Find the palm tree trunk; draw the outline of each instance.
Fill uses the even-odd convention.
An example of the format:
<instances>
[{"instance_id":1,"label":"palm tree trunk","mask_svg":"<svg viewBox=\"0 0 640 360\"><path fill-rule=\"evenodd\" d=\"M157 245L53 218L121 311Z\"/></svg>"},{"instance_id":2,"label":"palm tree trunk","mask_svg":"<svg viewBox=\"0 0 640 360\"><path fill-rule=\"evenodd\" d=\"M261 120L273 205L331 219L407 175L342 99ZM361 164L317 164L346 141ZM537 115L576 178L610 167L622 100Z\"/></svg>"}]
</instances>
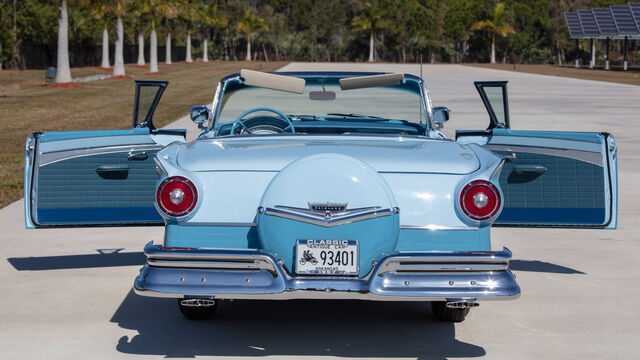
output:
<instances>
[{"instance_id":1,"label":"palm tree trunk","mask_svg":"<svg viewBox=\"0 0 640 360\"><path fill-rule=\"evenodd\" d=\"M124 36L123 21L121 16L116 19L116 33L115 56L114 61L113 76L123 76L126 74L125 71L123 55L123 48Z\"/></svg>"},{"instance_id":2,"label":"palm tree trunk","mask_svg":"<svg viewBox=\"0 0 640 360\"><path fill-rule=\"evenodd\" d=\"M138 56L137 65L142 66L146 65L145 64L144 47L144 32L145 31L141 30L138 33Z\"/></svg>"},{"instance_id":3,"label":"palm tree trunk","mask_svg":"<svg viewBox=\"0 0 640 360\"><path fill-rule=\"evenodd\" d=\"M166 57L165 62L166 64L170 64L172 63L171 58L171 34L169 31L166 36Z\"/></svg>"},{"instance_id":4,"label":"palm tree trunk","mask_svg":"<svg viewBox=\"0 0 640 360\"><path fill-rule=\"evenodd\" d=\"M207 62L209 61L208 56L208 40L206 36L203 41L203 62Z\"/></svg>"},{"instance_id":5,"label":"palm tree trunk","mask_svg":"<svg viewBox=\"0 0 640 360\"><path fill-rule=\"evenodd\" d=\"M495 48L495 34L492 35L491 52L491 64L495 64L496 63Z\"/></svg>"},{"instance_id":6,"label":"palm tree trunk","mask_svg":"<svg viewBox=\"0 0 640 360\"><path fill-rule=\"evenodd\" d=\"M102 41L102 56L101 67L104 68L110 68L109 53L109 36L107 27L106 26L103 28Z\"/></svg>"},{"instance_id":7,"label":"palm tree trunk","mask_svg":"<svg viewBox=\"0 0 640 360\"><path fill-rule=\"evenodd\" d=\"M247 61L251 61L251 45L250 36L247 36L247 50L245 60Z\"/></svg>"},{"instance_id":8,"label":"palm tree trunk","mask_svg":"<svg viewBox=\"0 0 640 360\"><path fill-rule=\"evenodd\" d=\"M185 61L188 63L194 62L193 61L191 53L191 36L190 32L187 32L186 47L186 56Z\"/></svg>"},{"instance_id":9,"label":"palm tree trunk","mask_svg":"<svg viewBox=\"0 0 640 360\"><path fill-rule=\"evenodd\" d=\"M70 70L68 46L68 23L67 0L62 0L60 3L58 21L58 35L57 58L57 69L55 83L64 83L72 81Z\"/></svg>"},{"instance_id":10,"label":"palm tree trunk","mask_svg":"<svg viewBox=\"0 0 640 360\"><path fill-rule=\"evenodd\" d=\"M369 57L368 61L370 62L374 62L374 52L375 40L374 33L375 32L371 31L370 36L370 41Z\"/></svg>"},{"instance_id":11,"label":"palm tree trunk","mask_svg":"<svg viewBox=\"0 0 640 360\"><path fill-rule=\"evenodd\" d=\"M152 73L158 72L157 40L157 34L155 28L156 27L152 27L150 34L150 70L148 70Z\"/></svg>"}]
</instances>

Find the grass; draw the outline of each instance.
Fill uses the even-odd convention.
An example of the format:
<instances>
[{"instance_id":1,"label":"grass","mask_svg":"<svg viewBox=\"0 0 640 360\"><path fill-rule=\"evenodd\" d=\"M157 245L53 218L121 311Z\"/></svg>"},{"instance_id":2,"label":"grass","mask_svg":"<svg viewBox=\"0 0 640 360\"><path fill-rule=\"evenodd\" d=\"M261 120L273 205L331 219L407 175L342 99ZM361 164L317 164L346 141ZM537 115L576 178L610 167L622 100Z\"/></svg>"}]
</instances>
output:
<instances>
[{"instance_id":1,"label":"grass","mask_svg":"<svg viewBox=\"0 0 640 360\"><path fill-rule=\"evenodd\" d=\"M28 134L33 131L59 131L113 129L131 128L134 92L135 88L133 79L109 80L95 81L83 84L85 88L51 88L43 87L45 70L12 71L2 70L0 74L0 208L22 197L24 143ZM154 123L158 128L186 115L188 109L194 105L211 103L216 83L222 76L247 68L265 71L272 71L281 67L285 63L211 62L204 63L160 65L160 75L145 75L148 70L131 65L127 65L127 74L139 79L169 80L170 84L164 94L154 116ZM94 67L72 69L72 77L79 77L107 73Z\"/></svg>"},{"instance_id":2,"label":"grass","mask_svg":"<svg viewBox=\"0 0 640 360\"><path fill-rule=\"evenodd\" d=\"M589 69L587 67L577 68L570 66L540 65L488 64L464 64L471 66L500 70L504 70L563 77L610 82L634 85L640 85L640 69L635 68L628 71L624 71L615 68L612 70L607 71L601 68Z\"/></svg>"}]
</instances>

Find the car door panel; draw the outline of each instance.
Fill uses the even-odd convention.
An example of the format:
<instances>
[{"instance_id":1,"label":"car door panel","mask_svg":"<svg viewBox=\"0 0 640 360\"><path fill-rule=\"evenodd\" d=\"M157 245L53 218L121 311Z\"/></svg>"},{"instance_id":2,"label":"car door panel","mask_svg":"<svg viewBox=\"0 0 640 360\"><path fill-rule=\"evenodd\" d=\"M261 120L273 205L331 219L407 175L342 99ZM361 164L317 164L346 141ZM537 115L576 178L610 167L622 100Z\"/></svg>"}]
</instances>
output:
<instances>
[{"instance_id":1,"label":"car door panel","mask_svg":"<svg viewBox=\"0 0 640 360\"><path fill-rule=\"evenodd\" d=\"M158 175L154 159L157 152L174 141L184 142L186 131L182 129L174 130L155 129L152 122L154 110L168 82L158 81L137 81L134 108L134 129L32 133L27 139L25 157L25 219L27 228L62 226L133 225L145 225L164 224L154 205L154 191ZM140 105L141 95L145 103Z\"/></svg>"},{"instance_id":2,"label":"car door panel","mask_svg":"<svg viewBox=\"0 0 640 360\"><path fill-rule=\"evenodd\" d=\"M164 145L154 141L149 133L149 129L133 129L124 131L107 131L97 134L93 132L86 139L79 138L77 134L33 134L29 141L34 145L31 156L31 189L24 199L28 199L29 217L33 226L140 224L162 224L162 220L153 205L155 183L158 179L153 158ZM161 135L163 139L169 141L185 141L180 135ZM147 134L141 135L144 130Z\"/></svg>"},{"instance_id":3,"label":"car door panel","mask_svg":"<svg viewBox=\"0 0 640 360\"><path fill-rule=\"evenodd\" d=\"M615 228L617 224L617 180L616 147L614 137L607 133L544 131L517 131L492 123L487 130L457 131L456 136L459 143L477 143L499 155L505 159L500 175L499 181L503 194L504 207L494 226L523 226ZM502 109L502 104L492 104L486 100L485 106L497 106ZM503 90L506 95L506 82L502 82ZM493 116L489 113L490 121L493 122ZM476 84L479 91L484 90Z\"/></svg>"}]
</instances>

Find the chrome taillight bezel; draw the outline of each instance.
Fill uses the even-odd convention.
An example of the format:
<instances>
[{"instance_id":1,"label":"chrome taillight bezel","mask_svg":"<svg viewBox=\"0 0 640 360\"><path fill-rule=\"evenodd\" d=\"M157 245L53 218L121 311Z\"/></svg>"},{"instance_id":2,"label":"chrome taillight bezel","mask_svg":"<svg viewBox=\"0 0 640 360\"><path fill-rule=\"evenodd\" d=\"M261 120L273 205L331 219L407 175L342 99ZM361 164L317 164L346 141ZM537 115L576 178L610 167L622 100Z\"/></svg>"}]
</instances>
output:
<instances>
[{"instance_id":1,"label":"chrome taillight bezel","mask_svg":"<svg viewBox=\"0 0 640 360\"><path fill-rule=\"evenodd\" d=\"M183 217L191 213L196 207L198 200L198 194L197 189L193 182L186 178L181 176L172 176L161 182L156 191L156 202L160 210L165 214L172 217ZM182 184L187 187L183 187L180 189L189 189L191 192L191 201L182 211L174 211L166 206L162 198L165 190L172 191L175 187L168 189L169 185L176 182Z\"/></svg>"},{"instance_id":2,"label":"chrome taillight bezel","mask_svg":"<svg viewBox=\"0 0 640 360\"><path fill-rule=\"evenodd\" d=\"M468 218L472 220L481 222L490 220L494 218L499 214L502 204L501 194L497 186L486 180L474 180L465 185L460 192L459 198L458 200L459 206L463 214ZM474 213L466 204L465 199L469 196L474 196L480 188L489 191L484 191L486 195L490 195L494 197L491 205L487 212L482 214Z\"/></svg>"}]
</instances>

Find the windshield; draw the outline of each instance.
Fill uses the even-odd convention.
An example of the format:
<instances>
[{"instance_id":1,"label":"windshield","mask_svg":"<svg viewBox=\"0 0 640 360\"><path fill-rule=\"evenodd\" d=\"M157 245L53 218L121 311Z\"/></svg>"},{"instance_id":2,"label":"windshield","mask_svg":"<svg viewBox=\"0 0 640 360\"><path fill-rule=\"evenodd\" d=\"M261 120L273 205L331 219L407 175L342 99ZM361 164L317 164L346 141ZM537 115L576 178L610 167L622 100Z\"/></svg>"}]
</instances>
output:
<instances>
[{"instance_id":1,"label":"windshield","mask_svg":"<svg viewBox=\"0 0 640 360\"><path fill-rule=\"evenodd\" d=\"M229 82L224 92L218 117L215 125L216 129L226 129L231 132L230 128L240 115L249 110L264 107L276 110L289 118L298 133L312 132L319 133L327 132L335 133L337 127L347 132L367 132L367 128L373 132L383 132L424 131L425 115L419 84L416 80L406 79L399 85L364 88L348 90L341 90L338 77L310 77L305 79L304 93L300 94L244 85L238 82ZM266 120L278 118L278 114L268 111L256 111L243 118L251 120L262 116ZM404 127L412 129L407 131Z\"/></svg>"}]
</instances>

